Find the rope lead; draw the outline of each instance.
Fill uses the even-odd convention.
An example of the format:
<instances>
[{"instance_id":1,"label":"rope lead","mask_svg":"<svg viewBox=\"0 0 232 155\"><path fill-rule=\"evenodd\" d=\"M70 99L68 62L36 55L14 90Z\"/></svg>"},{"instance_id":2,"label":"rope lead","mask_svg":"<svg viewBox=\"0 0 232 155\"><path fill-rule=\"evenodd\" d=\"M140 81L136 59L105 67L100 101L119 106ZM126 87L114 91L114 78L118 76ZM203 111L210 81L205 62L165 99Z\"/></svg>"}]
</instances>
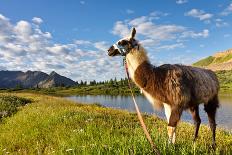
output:
<instances>
[{"instance_id":1,"label":"rope lead","mask_svg":"<svg viewBox=\"0 0 232 155\"><path fill-rule=\"evenodd\" d=\"M128 68L125 58L123 59L124 63L125 71L127 76L129 89L130 89L131 94L136 110L138 118L145 134L148 141L149 141L152 148L155 154L160 155L160 153L158 149L157 148L157 147L153 142L150 135L144 122L140 111L135 99L132 89L132 87L129 79L130 79L129 75Z\"/></svg>"}]
</instances>

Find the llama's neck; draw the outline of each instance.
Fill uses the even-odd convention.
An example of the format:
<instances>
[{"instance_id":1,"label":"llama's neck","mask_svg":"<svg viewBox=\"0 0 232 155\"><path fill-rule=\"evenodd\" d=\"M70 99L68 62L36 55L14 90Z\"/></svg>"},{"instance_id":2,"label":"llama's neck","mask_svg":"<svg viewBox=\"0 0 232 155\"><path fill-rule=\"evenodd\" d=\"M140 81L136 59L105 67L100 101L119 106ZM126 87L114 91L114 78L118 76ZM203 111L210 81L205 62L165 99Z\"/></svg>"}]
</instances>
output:
<instances>
[{"instance_id":1,"label":"llama's neck","mask_svg":"<svg viewBox=\"0 0 232 155\"><path fill-rule=\"evenodd\" d=\"M147 56L146 52L144 48L140 46L139 49L140 50L135 49L131 49L133 50L129 52L131 53L128 53L126 57L126 61L128 66L129 73L133 81L136 82L135 79L135 73L138 67L144 63L146 62L149 63L149 60Z\"/></svg>"}]
</instances>

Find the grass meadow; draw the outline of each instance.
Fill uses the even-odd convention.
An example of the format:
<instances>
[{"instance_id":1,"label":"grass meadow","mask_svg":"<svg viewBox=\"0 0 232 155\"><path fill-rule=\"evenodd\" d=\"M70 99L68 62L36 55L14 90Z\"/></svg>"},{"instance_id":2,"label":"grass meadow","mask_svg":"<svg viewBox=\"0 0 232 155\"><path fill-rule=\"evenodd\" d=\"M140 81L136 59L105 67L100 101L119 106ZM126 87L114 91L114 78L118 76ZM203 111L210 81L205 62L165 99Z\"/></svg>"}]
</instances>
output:
<instances>
[{"instance_id":1,"label":"grass meadow","mask_svg":"<svg viewBox=\"0 0 232 155\"><path fill-rule=\"evenodd\" d=\"M148 154L153 154L150 146L144 135L143 131L138 121L136 114L125 111L112 109L99 106L98 104L92 105L79 104L57 97L36 94L22 93L10 94L33 102L17 108L17 113L7 117L3 117L0 124L0 154L79 154ZM177 131L177 138L175 146L167 143L167 136L166 129L167 123L162 119L144 114L143 116L150 132L153 140L162 154L176 154L180 155L195 154L232 154L232 134L222 130L217 130L217 134L216 139L218 148L214 151L209 147L211 143L211 133L209 127L202 125L199 132L199 137L195 145L192 141L194 130L193 125L188 123L180 122Z\"/></svg>"}]
</instances>

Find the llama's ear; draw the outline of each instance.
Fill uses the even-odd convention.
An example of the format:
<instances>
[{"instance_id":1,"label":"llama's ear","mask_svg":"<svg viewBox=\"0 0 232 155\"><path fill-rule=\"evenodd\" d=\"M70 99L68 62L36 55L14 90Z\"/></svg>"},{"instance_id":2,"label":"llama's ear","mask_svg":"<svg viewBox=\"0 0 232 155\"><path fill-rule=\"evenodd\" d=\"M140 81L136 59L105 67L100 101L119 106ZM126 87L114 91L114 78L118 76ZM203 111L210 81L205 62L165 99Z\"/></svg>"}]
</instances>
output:
<instances>
[{"instance_id":1,"label":"llama's ear","mask_svg":"<svg viewBox=\"0 0 232 155\"><path fill-rule=\"evenodd\" d=\"M134 38L136 34L136 29L133 27L131 31L130 38L130 40L134 39Z\"/></svg>"}]
</instances>

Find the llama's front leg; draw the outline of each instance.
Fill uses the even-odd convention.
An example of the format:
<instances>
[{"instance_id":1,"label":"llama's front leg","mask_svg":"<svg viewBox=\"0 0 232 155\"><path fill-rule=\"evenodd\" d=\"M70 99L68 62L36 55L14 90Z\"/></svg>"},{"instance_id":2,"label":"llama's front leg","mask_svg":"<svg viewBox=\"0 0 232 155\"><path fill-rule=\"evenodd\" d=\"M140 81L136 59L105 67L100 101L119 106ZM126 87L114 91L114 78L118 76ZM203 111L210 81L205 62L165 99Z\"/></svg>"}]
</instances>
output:
<instances>
[{"instance_id":1,"label":"llama's front leg","mask_svg":"<svg viewBox=\"0 0 232 155\"><path fill-rule=\"evenodd\" d=\"M169 142L174 144L175 143L176 135L175 136L176 128L177 124L180 119L180 118L182 111L180 108L173 108L172 106L171 110L171 114L169 120L168 127L167 127L169 139Z\"/></svg>"},{"instance_id":2,"label":"llama's front leg","mask_svg":"<svg viewBox=\"0 0 232 155\"><path fill-rule=\"evenodd\" d=\"M168 126L167 128L169 139L169 143L173 143L174 145L175 141L175 127L172 127ZM168 125L169 123L169 122L171 114L171 106L165 103L163 103L166 117L167 119Z\"/></svg>"},{"instance_id":3,"label":"llama's front leg","mask_svg":"<svg viewBox=\"0 0 232 155\"><path fill-rule=\"evenodd\" d=\"M169 127L167 127L168 135L169 137L168 142L174 144L175 142L176 136L175 131L176 133L176 127L167 126Z\"/></svg>"}]
</instances>

